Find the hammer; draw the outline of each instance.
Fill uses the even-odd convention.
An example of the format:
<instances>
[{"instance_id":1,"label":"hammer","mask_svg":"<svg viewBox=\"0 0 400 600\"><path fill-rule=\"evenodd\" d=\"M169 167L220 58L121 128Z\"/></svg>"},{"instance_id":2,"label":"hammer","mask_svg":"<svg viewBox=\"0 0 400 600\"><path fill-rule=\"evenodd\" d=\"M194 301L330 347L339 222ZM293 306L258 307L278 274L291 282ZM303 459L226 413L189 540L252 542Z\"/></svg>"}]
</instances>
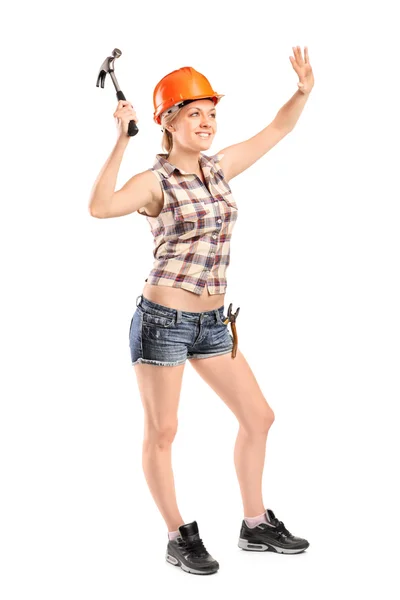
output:
<instances>
[{"instance_id":1,"label":"hammer","mask_svg":"<svg viewBox=\"0 0 400 600\"><path fill-rule=\"evenodd\" d=\"M112 51L112 55L106 58L101 66L99 74L97 80L96 87L99 87L99 83L104 90L104 83L107 73L109 73L113 83L117 92L117 96L118 100L126 100L126 99L122 91L121 91L114 72L114 62L115 58L119 58L122 53L117 47ZM137 126L134 120L130 120L128 127L128 136L135 136L139 131Z\"/></svg>"}]
</instances>

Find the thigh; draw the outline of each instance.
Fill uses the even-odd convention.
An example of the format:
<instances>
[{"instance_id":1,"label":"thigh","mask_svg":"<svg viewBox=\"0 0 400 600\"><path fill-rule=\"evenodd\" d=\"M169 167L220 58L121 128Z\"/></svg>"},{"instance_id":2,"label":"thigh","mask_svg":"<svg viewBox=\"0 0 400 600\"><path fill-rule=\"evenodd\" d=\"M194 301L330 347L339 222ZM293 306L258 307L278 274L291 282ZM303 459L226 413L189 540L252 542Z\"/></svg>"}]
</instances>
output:
<instances>
[{"instance_id":1,"label":"thigh","mask_svg":"<svg viewBox=\"0 0 400 600\"><path fill-rule=\"evenodd\" d=\"M181 342L182 333L174 324L169 315L155 309L147 308L146 311L137 307L131 321L129 333L129 342L132 362L135 372L145 415L145 431L146 437L151 433L164 433L168 435L176 430L177 423L177 414L187 350L185 344Z\"/></svg>"},{"instance_id":2,"label":"thigh","mask_svg":"<svg viewBox=\"0 0 400 600\"><path fill-rule=\"evenodd\" d=\"M145 426L160 431L167 429L175 429L177 422L177 415L185 364L174 366L162 366L143 363L137 363L134 368L145 415Z\"/></svg>"},{"instance_id":3,"label":"thigh","mask_svg":"<svg viewBox=\"0 0 400 600\"><path fill-rule=\"evenodd\" d=\"M231 354L225 354L200 360L192 360L190 364L234 413L241 424L251 429L256 419L270 419L273 413L265 398L253 372L241 351L238 348L236 357L232 359Z\"/></svg>"}]
</instances>

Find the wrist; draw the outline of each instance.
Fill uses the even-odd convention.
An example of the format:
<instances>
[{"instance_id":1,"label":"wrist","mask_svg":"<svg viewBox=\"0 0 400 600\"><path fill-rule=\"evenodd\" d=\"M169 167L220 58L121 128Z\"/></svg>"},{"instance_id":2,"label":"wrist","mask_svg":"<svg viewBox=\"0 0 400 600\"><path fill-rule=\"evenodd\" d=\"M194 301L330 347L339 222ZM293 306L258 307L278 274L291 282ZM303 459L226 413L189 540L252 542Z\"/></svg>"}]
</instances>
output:
<instances>
[{"instance_id":1,"label":"wrist","mask_svg":"<svg viewBox=\"0 0 400 600\"><path fill-rule=\"evenodd\" d=\"M128 145L130 138L126 133L122 133L124 134L120 134L117 138L116 145L124 147Z\"/></svg>"}]
</instances>

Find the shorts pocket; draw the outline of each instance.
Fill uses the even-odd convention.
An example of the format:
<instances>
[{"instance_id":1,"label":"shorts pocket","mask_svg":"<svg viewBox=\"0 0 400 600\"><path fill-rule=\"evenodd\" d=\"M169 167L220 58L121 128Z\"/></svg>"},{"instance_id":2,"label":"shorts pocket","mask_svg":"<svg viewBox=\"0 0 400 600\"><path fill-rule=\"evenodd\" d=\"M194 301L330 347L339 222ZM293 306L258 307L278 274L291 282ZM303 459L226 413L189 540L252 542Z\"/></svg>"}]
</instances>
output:
<instances>
[{"instance_id":1,"label":"shorts pocket","mask_svg":"<svg viewBox=\"0 0 400 600\"><path fill-rule=\"evenodd\" d=\"M147 312L143 312L143 324L153 327L157 327L168 328L173 326L175 322L175 318L171 316L172 317L163 316L156 314Z\"/></svg>"},{"instance_id":2,"label":"shorts pocket","mask_svg":"<svg viewBox=\"0 0 400 600\"><path fill-rule=\"evenodd\" d=\"M228 323L225 324L223 321L227 319L227 316L223 314L221 315L218 311L218 320L219 324L225 326L223 327L227 327Z\"/></svg>"}]
</instances>

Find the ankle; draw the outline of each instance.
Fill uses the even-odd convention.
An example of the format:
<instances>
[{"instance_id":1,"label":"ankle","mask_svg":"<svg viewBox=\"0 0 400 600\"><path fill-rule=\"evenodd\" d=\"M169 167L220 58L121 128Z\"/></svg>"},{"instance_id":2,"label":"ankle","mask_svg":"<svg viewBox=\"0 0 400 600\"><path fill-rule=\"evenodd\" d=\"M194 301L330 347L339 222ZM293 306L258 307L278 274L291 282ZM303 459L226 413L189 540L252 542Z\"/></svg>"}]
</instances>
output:
<instances>
[{"instance_id":1,"label":"ankle","mask_svg":"<svg viewBox=\"0 0 400 600\"><path fill-rule=\"evenodd\" d=\"M260 514L256 516L246 517L245 515L244 519L248 527L253 528L257 526L258 524L263 523L268 523L268 520L266 516L266 511L265 511Z\"/></svg>"},{"instance_id":2,"label":"ankle","mask_svg":"<svg viewBox=\"0 0 400 600\"><path fill-rule=\"evenodd\" d=\"M167 525L168 534L171 533L175 533L177 532L180 536L179 531L179 527L182 525L184 525L184 523L181 519L181 521L177 521L171 524L172 525Z\"/></svg>"},{"instance_id":3,"label":"ankle","mask_svg":"<svg viewBox=\"0 0 400 600\"><path fill-rule=\"evenodd\" d=\"M179 530L175 530L177 531L168 531L168 538L169 540L173 540L180 536L180 534Z\"/></svg>"}]
</instances>

